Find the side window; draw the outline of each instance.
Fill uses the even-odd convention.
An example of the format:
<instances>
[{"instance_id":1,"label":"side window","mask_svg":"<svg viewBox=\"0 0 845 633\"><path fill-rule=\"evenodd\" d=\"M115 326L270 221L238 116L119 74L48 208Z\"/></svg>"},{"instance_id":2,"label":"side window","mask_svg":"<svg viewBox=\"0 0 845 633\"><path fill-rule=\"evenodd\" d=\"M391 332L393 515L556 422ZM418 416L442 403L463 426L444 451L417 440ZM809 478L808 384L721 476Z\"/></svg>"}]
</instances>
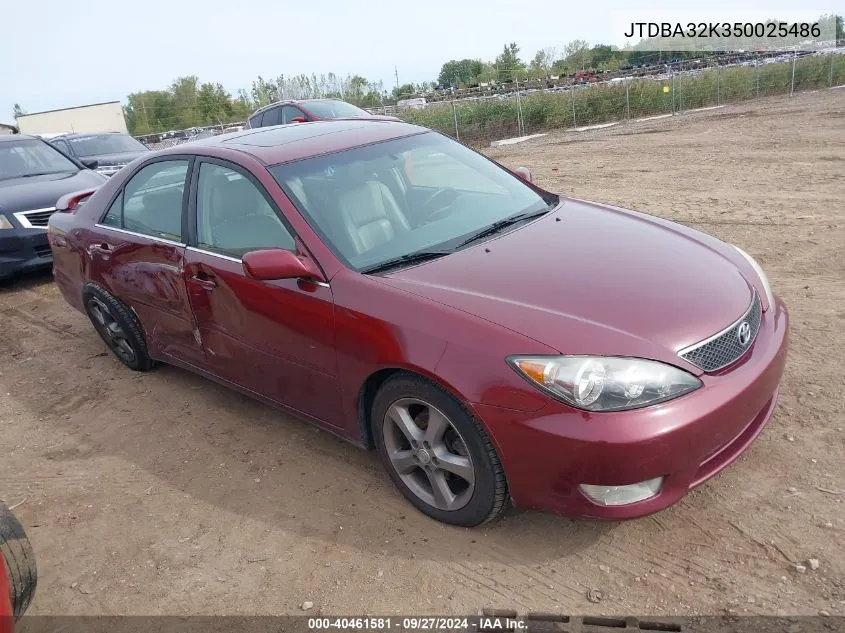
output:
<instances>
[{"instance_id":1,"label":"side window","mask_svg":"<svg viewBox=\"0 0 845 633\"><path fill-rule=\"evenodd\" d=\"M280 108L276 107L266 111L263 118L262 127L266 127L275 125L279 125L281 123Z\"/></svg>"},{"instance_id":2,"label":"side window","mask_svg":"<svg viewBox=\"0 0 845 633\"><path fill-rule=\"evenodd\" d=\"M72 154L68 145L65 141L59 140L55 140L54 144L58 149L66 154L71 155Z\"/></svg>"},{"instance_id":3,"label":"side window","mask_svg":"<svg viewBox=\"0 0 845 633\"><path fill-rule=\"evenodd\" d=\"M188 160L172 160L152 163L143 168L130 179L124 187L123 204L123 228L154 237L160 237L181 242L182 204L188 165Z\"/></svg>"},{"instance_id":4,"label":"side window","mask_svg":"<svg viewBox=\"0 0 845 633\"><path fill-rule=\"evenodd\" d=\"M282 123L287 124L292 123L294 118L298 117L307 118L302 111L297 108L293 106L284 106L282 109Z\"/></svg>"},{"instance_id":5,"label":"side window","mask_svg":"<svg viewBox=\"0 0 845 633\"><path fill-rule=\"evenodd\" d=\"M293 237L259 188L241 173L232 169L212 163L201 163L197 187L197 247L240 258L249 251L269 248L296 249Z\"/></svg>"},{"instance_id":6,"label":"side window","mask_svg":"<svg viewBox=\"0 0 845 633\"><path fill-rule=\"evenodd\" d=\"M112 204L100 223L107 226L122 228L123 222L123 190L120 193Z\"/></svg>"},{"instance_id":7,"label":"side window","mask_svg":"<svg viewBox=\"0 0 845 633\"><path fill-rule=\"evenodd\" d=\"M250 128L254 129L262 127L263 123L262 119L264 113L260 113L249 119Z\"/></svg>"}]
</instances>

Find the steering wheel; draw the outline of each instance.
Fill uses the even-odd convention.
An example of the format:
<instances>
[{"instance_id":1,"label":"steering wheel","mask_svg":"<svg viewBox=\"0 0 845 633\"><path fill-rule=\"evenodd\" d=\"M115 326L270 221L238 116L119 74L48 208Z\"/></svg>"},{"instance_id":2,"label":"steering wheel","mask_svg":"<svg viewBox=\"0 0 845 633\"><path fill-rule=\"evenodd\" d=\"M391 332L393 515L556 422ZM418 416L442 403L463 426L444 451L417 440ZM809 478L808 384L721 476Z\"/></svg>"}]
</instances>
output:
<instances>
[{"instance_id":1,"label":"steering wheel","mask_svg":"<svg viewBox=\"0 0 845 633\"><path fill-rule=\"evenodd\" d=\"M431 209L424 215L424 222L427 223L435 220L447 214L451 211L450 205L459 195L455 189L450 187L440 187L431 193L422 203L423 209Z\"/></svg>"}]
</instances>

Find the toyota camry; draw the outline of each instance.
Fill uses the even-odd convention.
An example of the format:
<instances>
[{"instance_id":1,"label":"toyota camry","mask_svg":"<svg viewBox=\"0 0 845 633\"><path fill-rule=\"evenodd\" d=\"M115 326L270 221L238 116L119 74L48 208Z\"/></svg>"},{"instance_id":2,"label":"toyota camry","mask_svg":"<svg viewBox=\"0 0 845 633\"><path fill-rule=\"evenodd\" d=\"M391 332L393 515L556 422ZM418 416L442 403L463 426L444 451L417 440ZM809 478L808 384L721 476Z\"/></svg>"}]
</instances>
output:
<instances>
[{"instance_id":1,"label":"toyota camry","mask_svg":"<svg viewBox=\"0 0 845 633\"><path fill-rule=\"evenodd\" d=\"M388 121L332 121L244 130L144 155L101 186L62 197L48 224L56 281L68 303L84 313L118 359L132 370L147 371L160 361L182 367L302 417L361 446L375 449L398 490L419 510L443 522L472 527L495 517L509 504L587 518L625 519L643 516L669 506L733 462L761 432L775 408L788 342L788 315L759 265L744 250L697 231L646 214L553 194L534 184L528 170L509 170L449 138L418 126Z\"/></svg>"}]
</instances>

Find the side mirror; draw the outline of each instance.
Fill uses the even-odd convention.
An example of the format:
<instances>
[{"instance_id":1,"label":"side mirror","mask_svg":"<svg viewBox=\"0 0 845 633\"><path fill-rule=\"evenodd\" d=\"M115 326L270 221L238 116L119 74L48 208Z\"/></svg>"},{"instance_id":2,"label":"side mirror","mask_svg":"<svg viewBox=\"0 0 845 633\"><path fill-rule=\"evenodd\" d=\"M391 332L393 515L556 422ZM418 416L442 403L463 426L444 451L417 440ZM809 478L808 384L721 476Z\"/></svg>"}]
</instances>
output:
<instances>
[{"instance_id":1,"label":"side mirror","mask_svg":"<svg viewBox=\"0 0 845 633\"><path fill-rule=\"evenodd\" d=\"M96 159L85 158L81 158L80 161L86 168L93 170L97 169L99 165L99 161Z\"/></svg>"},{"instance_id":2,"label":"side mirror","mask_svg":"<svg viewBox=\"0 0 845 633\"><path fill-rule=\"evenodd\" d=\"M323 275L311 264L302 260L293 252L282 249L267 249L248 252L242 257L243 267L246 273L252 278L265 281L287 279L308 279L316 281L325 281Z\"/></svg>"},{"instance_id":3,"label":"side mirror","mask_svg":"<svg viewBox=\"0 0 845 633\"><path fill-rule=\"evenodd\" d=\"M515 168L514 172L517 176L530 183L533 182L532 176L530 170L525 167L520 167L516 169Z\"/></svg>"},{"instance_id":4,"label":"side mirror","mask_svg":"<svg viewBox=\"0 0 845 633\"><path fill-rule=\"evenodd\" d=\"M293 123L302 123L307 122L307 118L299 116L301 117L295 117L291 119L292 124Z\"/></svg>"}]
</instances>

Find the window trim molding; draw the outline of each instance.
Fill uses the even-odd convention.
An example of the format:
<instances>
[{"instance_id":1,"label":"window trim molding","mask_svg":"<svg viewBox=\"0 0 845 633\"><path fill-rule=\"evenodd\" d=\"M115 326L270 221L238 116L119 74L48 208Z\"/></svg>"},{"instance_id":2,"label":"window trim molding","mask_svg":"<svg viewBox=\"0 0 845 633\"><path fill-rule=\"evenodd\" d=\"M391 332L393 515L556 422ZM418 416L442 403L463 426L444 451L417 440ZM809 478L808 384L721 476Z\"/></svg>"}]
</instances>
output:
<instances>
[{"instance_id":1,"label":"window trim molding","mask_svg":"<svg viewBox=\"0 0 845 633\"><path fill-rule=\"evenodd\" d=\"M212 251L195 246L186 246L186 250L193 252L199 253L216 257L229 261L237 263L242 264L242 259L229 255Z\"/></svg>"},{"instance_id":2,"label":"window trim molding","mask_svg":"<svg viewBox=\"0 0 845 633\"><path fill-rule=\"evenodd\" d=\"M165 238L150 235L117 227L102 224L98 222L94 226L101 229L104 229L133 236L151 240L177 247L184 248L188 246L185 243L172 240Z\"/></svg>"}]
</instances>

